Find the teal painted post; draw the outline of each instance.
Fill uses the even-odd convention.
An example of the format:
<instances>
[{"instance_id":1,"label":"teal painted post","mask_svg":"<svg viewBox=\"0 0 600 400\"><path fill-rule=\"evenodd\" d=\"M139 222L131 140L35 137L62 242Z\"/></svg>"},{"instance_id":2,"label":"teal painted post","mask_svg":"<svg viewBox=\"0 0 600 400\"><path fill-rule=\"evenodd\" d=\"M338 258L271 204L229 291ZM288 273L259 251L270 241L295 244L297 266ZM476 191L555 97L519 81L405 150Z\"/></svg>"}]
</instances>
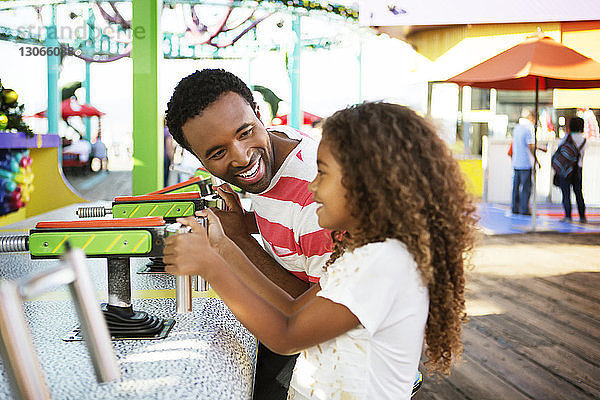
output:
<instances>
[{"instance_id":1,"label":"teal painted post","mask_svg":"<svg viewBox=\"0 0 600 400\"><path fill-rule=\"evenodd\" d=\"M91 96L90 89L91 91L90 70L90 63L86 61L86 65L85 72L86 74L85 79L84 86L86 94L85 97L85 103L90 105L91 101ZM84 118L85 128L85 136L86 140L91 141L91 121L90 117Z\"/></svg>"},{"instance_id":2,"label":"teal painted post","mask_svg":"<svg viewBox=\"0 0 600 400\"><path fill-rule=\"evenodd\" d=\"M162 58L162 52L160 44L160 18L162 7L162 0L132 0L132 26L133 46L131 56L133 63L133 151L134 163L132 180L133 194L137 195L151 192L163 187L163 166L164 142L162 130L164 110L159 109L159 65Z\"/></svg>"},{"instance_id":3,"label":"teal painted post","mask_svg":"<svg viewBox=\"0 0 600 400\"><path fill-rule=\"evenodd\" d=\"M90 71L91 63L86 61L85 72L85 79L84 83L85 93L85 104L91 104L91 78ZM92 8L90 7L88 10L88 38L87 45L94 48L94 41L95 37L94 26L95 22ZM84 119L85 127L85 135L87 140L91 142L91 118L89 117Z\"/></svg>"},{"instance_id":4,"label":"teal painted post","mask_svg":"<svg viewBox=\"0 0 600 400\"><path fill-rule=\"evenodd\" d=\"M302 113L300 103L300 64L301 42L301 15L296 15L293 20L292 26L293 36L293 50L291 60L290 72L291 88L291 109L289 121L291 127L298 129L301 127L303 120L301 113Z\"/></svg>"},{"instance_id":5,"label":"teal painted post","mask_svg":"<svg viewBox=\"0 0 600 400\"><path fill-rule=\"evenodd\" d=\"M60 55L55 55L55 48L60 47L57 36L56 17L56 5L51 5L51 18L49 26L47 26L45 44L46 50L53 49L47 56L47 71L48 77L47 82L48 100L47 108L48 134L59 134L58 128L59 118L61 117L60 102L58 83L60 68Z\"/></svg>"}]
</instances>

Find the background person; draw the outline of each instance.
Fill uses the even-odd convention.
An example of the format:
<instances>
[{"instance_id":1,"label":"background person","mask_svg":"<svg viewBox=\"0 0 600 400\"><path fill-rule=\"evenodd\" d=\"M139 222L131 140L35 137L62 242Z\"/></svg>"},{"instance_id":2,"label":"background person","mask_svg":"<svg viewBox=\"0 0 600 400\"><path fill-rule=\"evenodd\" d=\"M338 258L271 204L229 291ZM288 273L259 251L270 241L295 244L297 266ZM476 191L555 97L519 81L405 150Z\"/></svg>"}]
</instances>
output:
<instances>
[{"instance_id":1,"label":"background person","mask_svg":"<svg viewBox=\"0 0 600 400\"><path fill-rule=\"evenodd\" d=\"M424 338L426 342L426 365L430 370L448 374L454 361L462 352L461 329L465 319L464 270L465 252L472 247L475 219L475 208L468 194L458 165L447 147L425 120L406 107L384 103L366 103L337 112L325 121L317 158L318 174L309 187L319 207L317 211L319 224L333 231L334 251L319 283L296 300L263 277L253 290L238 273L249 261L235 243L226 237L218 219L210 209L197 212L209 218L208 232L191 217L177 220L191 226L193 233L167 237L164 259L167 271L174 274L200 274L206 279L240 321L262 342L278 353L289 354L302 350L293 373L288 399L410 399Z\"/></svg>"},{"instance_id":2,"label":"background person","mask_svg":"<svg viewBox=\"0 0 600 400\"><path fill-rule=\"evenodd\" d=\"M587 223L585 212L585 204L582 191L582 174L583 158L587 144L586 140L583 136L584 126L584 120L579 117L572 117L569 122L569 133L559 142L559 147L567 140L572 140L575 145L579 150L579 157L570 180L559 176L559 184L562 194L562 203L565 213L565 217L560 221L565 222L572 222L571 186L575 195L579 217L579 222L583 223Z\"/></svg>"},{"instance_id":3,"label":"background person","mask_svg":"<svg viewBox=\"0 0 600 400\"><path fill-rule=\"evenodd\" d=\"M531 194L532 180L532 170L534 163L535 141L534 135L535 127L535 118L530 109L523 109L521 113L521 117L513 129L512 148L513 186L512 186L511 209L513 214L531 215L529 207L529 202ZM546 148L538 147L538 150L546 151Z\"/></svg>"},{"instance_id":4,"label":"background person","mask_svg":"<svg viewBox=\"0 0 600 400\"><path fill-rule=\"evenodd\" d=\"M164 187L169 186L169 178L170 168L174 158L175 148L174 142L172 137L166 125L166 121L165 120L163 131L164 146L163 165L163 183Z\"/></svg>"}]
</instances>

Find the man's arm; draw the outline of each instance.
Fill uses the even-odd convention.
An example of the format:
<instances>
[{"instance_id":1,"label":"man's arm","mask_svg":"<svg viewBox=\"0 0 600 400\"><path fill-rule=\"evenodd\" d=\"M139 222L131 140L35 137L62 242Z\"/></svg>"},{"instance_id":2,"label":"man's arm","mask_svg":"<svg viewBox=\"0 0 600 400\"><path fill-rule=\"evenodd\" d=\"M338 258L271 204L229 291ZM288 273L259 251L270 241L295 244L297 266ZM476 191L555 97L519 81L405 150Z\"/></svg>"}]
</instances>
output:
<instances>
[{"instance_id":1,"label":"man's arm","mask_svg":"<svg viewBox=\"0 0 600 400\"><path fill-rule=\"evenodd\" d=\"M536 149L534 144L528 144L528 147L530 152L533 156L537 167L541 167L541 165L538 158L537 157L535 153L535 149Z\"/></svg>"},{"instance_id":2,"label":"man's arm","mask_svg":"<svg viewBox=\"0 0 600 400\"><path fill-rule=\"evenodd\" d=\"M262 246L250 235L245 237L239 237L233 242L238 246L253 265L264 275L270 280L293 297L298 297L310 288L310 284L298 278L284 268L264 250ZM227 256L225 256L226 260L231 262L231 260L227 260Z\"/></svg>"},{"instance_id":3,"label":"man's arm","mask_svg":"<svg viewBox=\"0 0 600 400\"><path fill-rule=\"evenodd\" d=\"M223 198L230 211L213 210L220 222L227 237L233 241L242 251L251 263L266 277L282 289L295 298L305 292L310 286L310 284L298 278L284 268L269 254L264 249L252 236L253 233L258 233L258 230L253 212L247 212L243 210L237 194L233 192L228 185L223 185L218 188L219 195ZM231 255L223 255L226 257Z\"/></svg>"}]
</instances>

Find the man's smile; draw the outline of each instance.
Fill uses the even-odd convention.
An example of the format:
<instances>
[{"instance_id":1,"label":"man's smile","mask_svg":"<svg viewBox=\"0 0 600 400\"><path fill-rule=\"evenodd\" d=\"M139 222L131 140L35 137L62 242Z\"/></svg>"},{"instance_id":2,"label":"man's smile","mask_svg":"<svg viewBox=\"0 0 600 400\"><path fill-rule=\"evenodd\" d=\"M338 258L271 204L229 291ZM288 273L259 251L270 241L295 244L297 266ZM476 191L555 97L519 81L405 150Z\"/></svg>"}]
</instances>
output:
<instances>
[{"instance_id":1,"label":"man's smile","mask_svg":"<svg viewBox=\"0 0 600 400\"><path fill-rule=\"evenodd\" d=\"M256 183L258 181L263 177L264 173L264 163L260 161L263 159L259 155L254 162L244 171L236 174L237 178L248 184Z\"/></svg>"}]
</instances>

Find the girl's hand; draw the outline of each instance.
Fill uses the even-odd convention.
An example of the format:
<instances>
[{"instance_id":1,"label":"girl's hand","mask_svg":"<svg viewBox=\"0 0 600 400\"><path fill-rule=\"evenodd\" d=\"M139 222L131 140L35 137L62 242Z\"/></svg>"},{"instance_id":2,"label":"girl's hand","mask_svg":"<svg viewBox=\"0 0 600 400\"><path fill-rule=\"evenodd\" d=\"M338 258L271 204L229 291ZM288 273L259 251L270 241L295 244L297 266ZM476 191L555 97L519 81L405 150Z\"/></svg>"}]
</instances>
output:
<instances>
[{"instance_id":1,"label":"girl's hand","mask_svg":"<svg viewBox=\"0 0 600 400\"><path fill-rule=\"evenodd\" d=\"M206 228L202 226L192 217L178 218L177 221L191 228L191 232L169 236L165 240L165 247L163 253L163 261L166 265L165 272L175 275L202 275L205 279L211 267L217 264L217 260L220 258L216 250L211 246ZM213 229L218 231L220 225L213 223ZM217 219L213 213L213 219ZM209 217L209 227L211 224Z\"/></svg>"}]
</instances>

